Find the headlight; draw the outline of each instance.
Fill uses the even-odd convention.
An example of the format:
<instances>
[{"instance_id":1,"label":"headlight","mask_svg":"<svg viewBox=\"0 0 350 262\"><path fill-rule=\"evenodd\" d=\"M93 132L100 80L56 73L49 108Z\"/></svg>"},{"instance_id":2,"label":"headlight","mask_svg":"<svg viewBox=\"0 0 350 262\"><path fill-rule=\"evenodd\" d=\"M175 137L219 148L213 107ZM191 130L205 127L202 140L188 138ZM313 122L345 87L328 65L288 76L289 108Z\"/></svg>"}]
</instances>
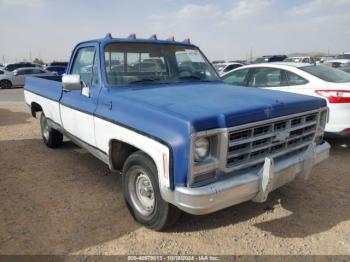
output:
<instances>
[{"instance_id":1,"label":"headlight","mask_svg":"<svg viewBox=\"0 0 350 262\"><path fill-rule=\"evenodd\" d=\"M200 138L196 140L194 144L194 159L197 163L198 162L205 160L209 155L210 151L210 143L208 139L206 138Z\"/></svg>"}]
</instances>

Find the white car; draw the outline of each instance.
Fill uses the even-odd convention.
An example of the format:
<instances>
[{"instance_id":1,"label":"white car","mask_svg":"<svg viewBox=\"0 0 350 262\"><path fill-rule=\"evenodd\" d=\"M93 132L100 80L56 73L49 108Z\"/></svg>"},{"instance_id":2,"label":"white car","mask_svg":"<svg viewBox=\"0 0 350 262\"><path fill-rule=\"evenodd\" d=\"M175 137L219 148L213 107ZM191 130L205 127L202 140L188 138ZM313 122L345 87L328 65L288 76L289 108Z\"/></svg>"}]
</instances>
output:
<instances>
[{"instance_id":1,"label":"white car","mask_svg":"<svg viewBox=\"0 0 350 262\"><path fill-rule=\"evenodd\" d=\"M324 65L330 66L331 67L336 68L345 72L350 73L350 59L334 59L336 60L331 60L324 62Z\"/></svg>"},{"instance_id":2,"label":"white car","mask_svg":"<svg viewBox=\"0 0 350 262\"><path fill-rule=\"evenodd\" d=\"M0 76L0 89L12 88L17 87L23 87L25 82L25 78L28 76L53 76L53 73L43 69L35 67L30 67L26 68L21 68L17 69L12 72L11 72L1 69Z\"/></svg>"},{"instance_id":3,"label":"white car","mask_svg":"<svg viewBox=\"0 0 350 262\"><path fill-rule=\"evenodd\" d=\"M312 65L304 63L293 63L279 62L277 63L259 64L244 66L222 76L223 81L228 84L242 86L262 88L290 92L326 98L329 109L329 121L326 127L326 132L342 134L350 134L350 74L344 72L340 70L322 65Z\"/></svg>"},{"instance_id":4,"label":"white car","mask_svg":"<svg viewBox=\"0 0 350 262\"><path fill-rule=\"evenodd\" d=\"M240 67L244 65L243 64L235 62L228 62L226 63L217 63L213 65L216 70L219 74L220 75L222 75Z\"/></svg>"},{"instance_id":5,"label":"white car","mask_svg":"<svg viewBox=\"0 0 350 262\"><path fill-rule=\"evenodd\" d=\"M289 57L282 61L285 62L289 62L304 63L308 63L312 64L316 62L314 61L313 57L307 56L300 56L296 57Z\"/></svg>"}]
</instances>

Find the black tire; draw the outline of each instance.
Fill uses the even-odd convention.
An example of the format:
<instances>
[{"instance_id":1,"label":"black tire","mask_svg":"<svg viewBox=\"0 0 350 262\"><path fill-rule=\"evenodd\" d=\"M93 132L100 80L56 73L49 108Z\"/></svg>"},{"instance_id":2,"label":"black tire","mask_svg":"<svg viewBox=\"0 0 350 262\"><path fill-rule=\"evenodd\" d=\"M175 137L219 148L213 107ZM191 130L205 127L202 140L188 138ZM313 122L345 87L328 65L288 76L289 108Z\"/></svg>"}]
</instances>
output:
<instances>
[{"instance_id":1,"label":"black tire","mask_svg":"<svg viewBox=\"0 0 350 262\"><path fill-rule=\"evenodd\" d=\"M181 214L181 211L176 207L167 202L162 199L159 187L157 171L156 167L152 159L142 152L138 151L128 157L123 167L122 181L124 198L128 208L136 221L152 230L161 231L170 226L177 221ZM149 179L153 188L154 207L150 214L144 215L144 210L141 212L139 207L140 203L139 199L134 200L136 196L137 180L140 176L145 177L146 175ZM135 182L134 173L140 171L141 173L137 176ZM142 194L139 190L140 194Z\"/></svg>"},{"instance_id":2,"label":"black tire","mask_svg":"<svg viewBox=\"0 0 350 262\"><path fill-rule=\"evenodd\" d=\"M42 137L44 142L48 147L53 148L59 147L63 142L63 136L61 132L50 127L48 124L47 118L45 116L43 112L41 115L40 121Z\"/></svg>"},{"instance_id":3,"label":"black tire","mask_svg":"<svg viewBox=\"0 0 350 262\"><path fill-rule=\"evenodd\" d=\"M12 84L12 82L8 80L4 79L6 80L1 80L0 83L0 89L8 89L13 87Z\"/></svg>"}]
</instances>

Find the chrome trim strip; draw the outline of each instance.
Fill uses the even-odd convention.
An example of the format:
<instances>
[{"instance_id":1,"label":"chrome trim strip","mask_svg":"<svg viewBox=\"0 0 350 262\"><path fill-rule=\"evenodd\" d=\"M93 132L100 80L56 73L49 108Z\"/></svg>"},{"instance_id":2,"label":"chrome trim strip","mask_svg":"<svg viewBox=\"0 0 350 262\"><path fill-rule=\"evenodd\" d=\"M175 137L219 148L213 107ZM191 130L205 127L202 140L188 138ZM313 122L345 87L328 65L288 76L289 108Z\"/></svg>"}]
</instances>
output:
<instances>
[{"instance_id":1,"label":"chrome trim strip","mask_svg":"<svg viewBox=\"0 0 350 262\"><path fill-rule=\"evenodd\" d=\"M190 214L199 215L206 214L253 199L259 191L259 184L261 180L257 173L249 173L231 177L226 180L222 180L205 186L196 188L184 187L176 187L175 191L171 192L165 188L161 188L162 195L165 200L175 205L182 210ZM296 156L290 159L286 159L275 164L274 169L274 178L272 191L279 187L292 181L293 180L298 178L302 180L308 170L306 165L308 161L302 157ZM328 158L330 145L326 142L315 147L314 155L310 155L313 166Z\"/></svg>"}]
</instances>

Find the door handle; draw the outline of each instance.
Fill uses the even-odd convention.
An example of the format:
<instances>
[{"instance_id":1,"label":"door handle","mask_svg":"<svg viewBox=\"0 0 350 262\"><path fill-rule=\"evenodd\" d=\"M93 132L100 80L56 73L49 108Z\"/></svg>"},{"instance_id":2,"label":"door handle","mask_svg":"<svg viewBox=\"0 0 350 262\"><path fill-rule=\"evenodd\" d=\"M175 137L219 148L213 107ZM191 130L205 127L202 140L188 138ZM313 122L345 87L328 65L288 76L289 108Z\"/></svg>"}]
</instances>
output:
<instances>
[{"instance_id":1,"label":"door handle","mask_svg":"<svg viewBox=\"0 0 350 262\"><path fill-rule=\"evenodd\" d=\"M112 101L104 102L103 100L102 105L106 106L110 111L112 108Z\"/></svg>"}]
</instances>

